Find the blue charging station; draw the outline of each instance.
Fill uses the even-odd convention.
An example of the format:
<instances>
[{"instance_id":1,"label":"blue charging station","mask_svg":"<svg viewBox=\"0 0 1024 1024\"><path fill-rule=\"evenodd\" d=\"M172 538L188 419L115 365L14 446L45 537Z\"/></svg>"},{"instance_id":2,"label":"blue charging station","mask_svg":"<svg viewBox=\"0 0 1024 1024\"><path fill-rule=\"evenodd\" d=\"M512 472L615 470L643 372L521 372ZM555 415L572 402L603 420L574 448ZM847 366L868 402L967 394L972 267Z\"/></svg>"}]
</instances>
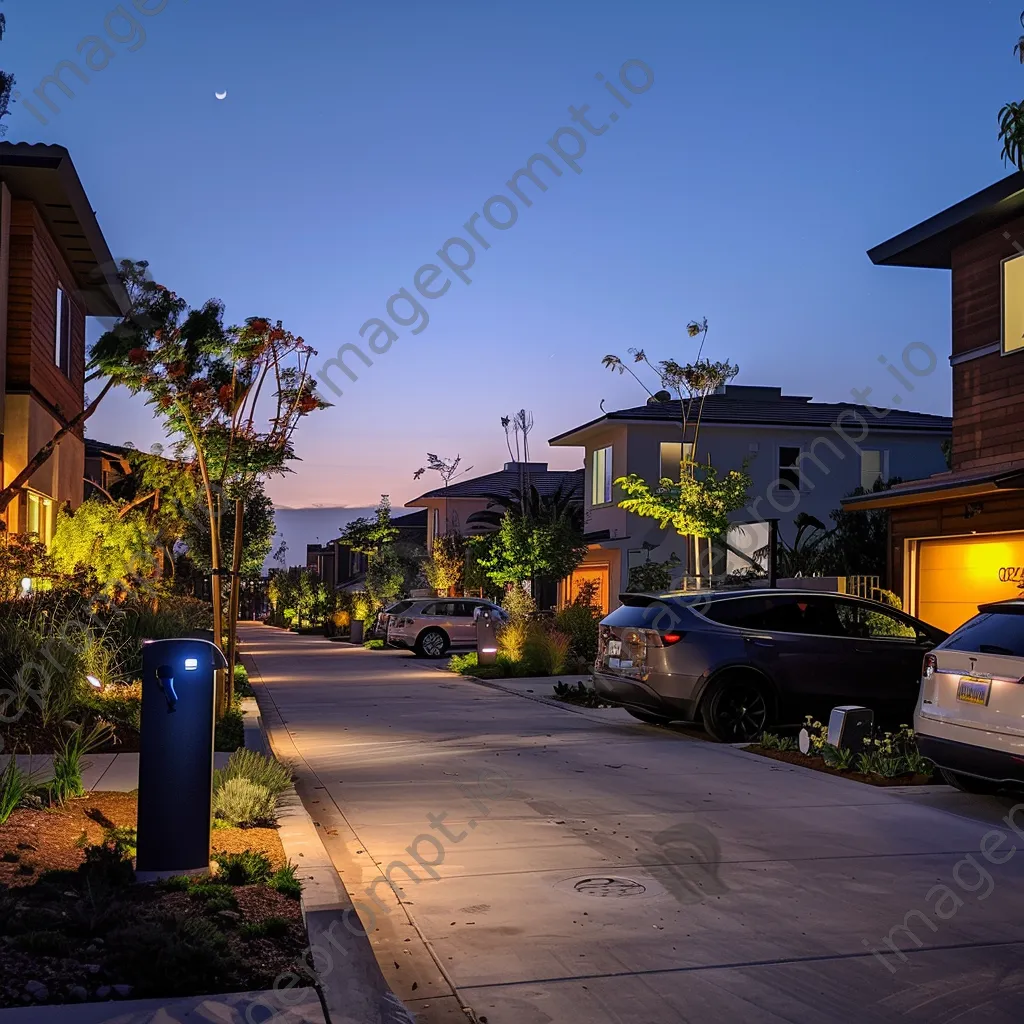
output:
<instances>
[{"instance_id":1,"label":"blue charging station","mask_svg":"<svg viewBox=\"0 0 1024 1024\"><path fill-rule=\"evenodd\" d=\"M209 870L210 854L215 708L215 671L228 667L223 653L211 642L203 639L181 638L145 642L143 646L143 662L136 870L138 880L144 882L173 876L204 873Z\"/></svg>"}]
</instances>

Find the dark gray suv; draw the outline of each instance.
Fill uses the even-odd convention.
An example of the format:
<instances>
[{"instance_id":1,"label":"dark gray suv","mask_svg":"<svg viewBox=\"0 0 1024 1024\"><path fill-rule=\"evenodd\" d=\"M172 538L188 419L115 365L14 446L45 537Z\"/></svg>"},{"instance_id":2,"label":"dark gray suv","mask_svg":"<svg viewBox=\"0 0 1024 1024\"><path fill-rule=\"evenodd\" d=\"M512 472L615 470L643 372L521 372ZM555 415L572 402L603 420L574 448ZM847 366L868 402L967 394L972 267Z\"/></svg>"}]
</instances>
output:
<instances>
[{"instance_id":1,"label":"dark gray suv","mask_svg":"<svg viewBox=\"0 0 1024 1024\"><path fill-rule=\"evenodd\" d=\"M604 699L620 705L643 722L662 723L672 720L701 721L711 737L724 742L752 741L775 724L801 721L806 714L819 715L840 704L859 704L873 708L881 721L911 722L917 698L923 657L948 634L887 605L839 594L771 589L690 593L621 595L622 605L601 621L594 687Z\"/></svg>"}]
</instances>

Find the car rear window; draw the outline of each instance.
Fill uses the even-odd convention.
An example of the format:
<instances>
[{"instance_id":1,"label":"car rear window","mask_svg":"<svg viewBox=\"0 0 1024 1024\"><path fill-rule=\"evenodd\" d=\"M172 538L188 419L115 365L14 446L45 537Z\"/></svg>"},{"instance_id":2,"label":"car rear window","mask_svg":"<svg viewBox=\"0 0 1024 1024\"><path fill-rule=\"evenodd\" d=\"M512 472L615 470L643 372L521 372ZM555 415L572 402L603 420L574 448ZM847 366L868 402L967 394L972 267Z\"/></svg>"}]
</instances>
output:
<instances>
[{"instance_id":1,"label":"car rear window","mask_svg":"<svg viewBox=\"0 0 1024 1024\"><path fill-rule=\"evenodd\" d=\"M956 630L942 646L967 653L981 653L1024 657L1024 614L986 612L978 615Z\"/></svg>"},{"instance_id":2,"label":"car rear window","mask_svg":"<svg viewBox=\"0 0 1024 1024\"><path fill-rule=\"evenodd\" d=\"M387 610L387 614L401 614L413 605L413 601L409 600L410 601L402 601L390 606Z\"/></svg>"}]
</instances>

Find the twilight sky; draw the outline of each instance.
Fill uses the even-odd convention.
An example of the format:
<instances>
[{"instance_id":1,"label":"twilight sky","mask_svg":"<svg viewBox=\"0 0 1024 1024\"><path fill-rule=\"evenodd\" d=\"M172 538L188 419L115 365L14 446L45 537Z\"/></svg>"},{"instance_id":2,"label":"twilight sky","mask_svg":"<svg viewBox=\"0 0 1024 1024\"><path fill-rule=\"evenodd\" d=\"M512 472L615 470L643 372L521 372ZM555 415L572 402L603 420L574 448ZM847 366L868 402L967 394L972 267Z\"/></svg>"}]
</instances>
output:
<instances>
[{"instance_id":1,"label":"twilight sky","mask_svg":"<svg viewBox=\"0 0 1024 1024\"><path fill-rule=\"evenodd\" d=\"M638 385L601 369L600 357L642 345L653 358L688 358L687 320L709 318L708 353L740 363L739 383L774 385L823 400L849 400L851 388L873 387L881 405L891 390L879 354L897 362L906 343L925 341L940 354L939 369L919 385L912 408L948 413L949 278L943 272L872 267L864 250L1004 175L995 134L998 108L1024 94L1024 73L1012 54L1022 0L865 0L850 6L807 0L633 0L519 0L513 5L460 0L330 4L313 0L142 0L122 4L144 28L145 42L107 0L7 0L2 67L14 71L24 97L88 36L105 37L114 57L67 98L50 90L60 109L44 127L21 102L9 120L9 140L60 143L69 149L115 256L150 259L155 277L197 305L212 295L225 301L229 323L255 314L282 320L329 358L358 332L403 287L415 294L414 275L488 201L526 160L572 120L567 107L593 104L587 118L607 131L586 138L587 152L549 184L505 231L477 223L491 248L477 247L469 285L453 273L444 296L420 300L430 317L424 330L396 326L396 341L350 382L334 373L344 395L302 426L295 474L270 485L280 506L370 506L386 491L396 507L437 480L412 481L428 449L488 473L508 458L498 417L524 406L535 416L532 457L566 469L580 465L580 452L546 447L545 439L611 409L643 402ZM114 392L89 425L90 436L147 447L162 437L143 403ZM639 96L624 91L618 69L631 58L650 65L655 83ZM601 72L632 105L628 110L594 77Z\"/></svg>"}]
</instances>

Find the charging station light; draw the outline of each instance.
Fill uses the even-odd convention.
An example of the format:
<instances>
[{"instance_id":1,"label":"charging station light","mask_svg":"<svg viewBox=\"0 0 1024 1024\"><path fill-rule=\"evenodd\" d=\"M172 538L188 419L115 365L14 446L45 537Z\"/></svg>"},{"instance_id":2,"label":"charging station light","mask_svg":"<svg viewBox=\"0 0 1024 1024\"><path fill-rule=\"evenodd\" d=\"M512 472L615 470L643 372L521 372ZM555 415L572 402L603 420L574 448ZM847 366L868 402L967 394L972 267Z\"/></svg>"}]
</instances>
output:
<instances>
[{"instance_id":1,"label":"charging station light","mask_svg":"<svg viewBox=\"0 0 1024 1024\"><path fill-rule=\"evenodd\" d=\"M186 671L193 671L197 670L198 666L198 659L194 658L186 658L184 661L184 667Z\"/></svg>"}]
</instances>

